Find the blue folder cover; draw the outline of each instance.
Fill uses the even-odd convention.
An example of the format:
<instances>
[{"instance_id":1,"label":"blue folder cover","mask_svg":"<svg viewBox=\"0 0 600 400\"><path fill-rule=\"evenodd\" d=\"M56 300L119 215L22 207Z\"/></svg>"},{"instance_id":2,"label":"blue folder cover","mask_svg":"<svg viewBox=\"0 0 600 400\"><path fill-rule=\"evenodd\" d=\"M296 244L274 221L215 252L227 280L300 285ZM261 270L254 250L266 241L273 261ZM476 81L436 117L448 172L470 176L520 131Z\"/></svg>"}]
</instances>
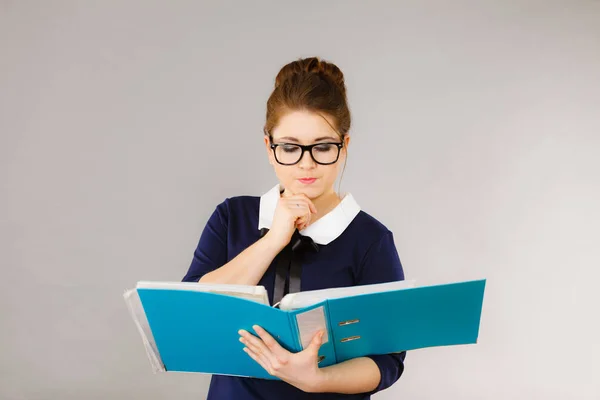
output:
<instances>
[{"instance_id":1,"label":"blue folder cover","mask_svg":"<svg viewBox=\"0 0 600 400\"><path fill-rule=\"evenodd\" d=\"M137 288L137 291L165 371L193 372L275 379L242 350L244 346L239 340L238 330L243 329L253 333L252 325L260 325L291 352L302 351L302 345L297 317L307 311L321 308L325 318L328 340L320 348L320 368L361 356L392 353L428 347L477 343L486 279L463 282L417 287L331 299L298 310L286 311L250 300L216 293L168 289Z\"/></svg>"}]
</instances>

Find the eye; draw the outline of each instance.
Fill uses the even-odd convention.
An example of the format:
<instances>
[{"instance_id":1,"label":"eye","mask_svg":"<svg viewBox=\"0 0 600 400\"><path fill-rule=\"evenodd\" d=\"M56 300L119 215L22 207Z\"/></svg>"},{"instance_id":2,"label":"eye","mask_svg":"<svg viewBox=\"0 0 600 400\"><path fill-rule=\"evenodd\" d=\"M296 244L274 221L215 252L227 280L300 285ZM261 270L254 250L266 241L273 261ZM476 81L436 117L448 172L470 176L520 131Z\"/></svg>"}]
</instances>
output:
<instances>
[{"instance_id":1,"label":"eye","mask_svg":"<svg viewBox=\"0 0 600 400\"><path fill-rule=\"evenodd\" d=\"M292 153L297 152L300 150L299 147L292 145L280 145L281 149L286 153Z\"/></svg>"},{"instance_id":2,"label":"eye","mask_svg":"<svg viewBox=\"0 0 600 400\"><path fill-rule=\"evenodd\" d=\"M329 152L333 150L335 146L332 144L321 144L314 147L315 151L320 152Z\"/></svg>"}]
</instances>

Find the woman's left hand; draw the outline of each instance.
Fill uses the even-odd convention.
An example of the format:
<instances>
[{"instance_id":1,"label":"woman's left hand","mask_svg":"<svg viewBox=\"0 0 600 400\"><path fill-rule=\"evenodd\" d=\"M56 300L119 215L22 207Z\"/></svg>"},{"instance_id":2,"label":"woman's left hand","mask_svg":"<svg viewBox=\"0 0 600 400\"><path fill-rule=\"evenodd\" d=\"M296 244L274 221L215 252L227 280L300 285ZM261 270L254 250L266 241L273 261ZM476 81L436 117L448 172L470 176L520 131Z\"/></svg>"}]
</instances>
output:
<instances>
[{"instance_id":1,"label":"woman's left hand","mask_svg":"<svg viewBox=\"0 0 600 400\"><path fill-rule=\"evenodd\" d=\"M237 332L241 335L240 340L245 346L244 351L257 362L270 374L306 392L316 392L324 373L318 368L318 352L322 342L323 331L321 331L316 334L310 344L307 348L297 353L292 353L283 348L271 335L259 326L255 325L253 327L258 336L257 337L244 330Z\"/></svg>"}]
</instances>

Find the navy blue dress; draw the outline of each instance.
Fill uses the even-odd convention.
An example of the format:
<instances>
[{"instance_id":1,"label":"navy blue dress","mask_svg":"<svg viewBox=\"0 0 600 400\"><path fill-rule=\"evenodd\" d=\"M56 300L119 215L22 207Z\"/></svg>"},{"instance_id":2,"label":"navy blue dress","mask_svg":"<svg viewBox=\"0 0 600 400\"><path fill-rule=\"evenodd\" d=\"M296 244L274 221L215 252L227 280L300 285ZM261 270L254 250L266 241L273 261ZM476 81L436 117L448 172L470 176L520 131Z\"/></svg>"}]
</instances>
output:
<instances>
[{"instance_id":1,"label":"navy blue dress","mask_svg":"<svg viewBox=\"0 0 600 400\"><path fill-rule=\"evenodd\" d=\"M318 238L319 252L306 254L303 260L301 274L301 291L396 281L404 279L403 269L394 242L392 232L370 215L359 209L348 212L353 209L346 203L345 207L338 206L330 218L323 218L315 223L316 228L311 231ZM248 247L260 239L259 219L269 221L269 215L274 213L274 194L270 193L271 201L266 197L242 196L229 198L218 205L206 224L193 255L191 266L182 281L197 282L203 275L227 263ZM371 392L351 395L331 393L306 393L284 381L213 375L209 390L208 399L254 400L259 399L370 399L370 395L390 387L403 374L406 352L401 353L369 356L380 368L382 378L377 388ZM272 305L275 276L275 262L273 262L258 284L266 287Z\"/></svg>"}]
</instances>

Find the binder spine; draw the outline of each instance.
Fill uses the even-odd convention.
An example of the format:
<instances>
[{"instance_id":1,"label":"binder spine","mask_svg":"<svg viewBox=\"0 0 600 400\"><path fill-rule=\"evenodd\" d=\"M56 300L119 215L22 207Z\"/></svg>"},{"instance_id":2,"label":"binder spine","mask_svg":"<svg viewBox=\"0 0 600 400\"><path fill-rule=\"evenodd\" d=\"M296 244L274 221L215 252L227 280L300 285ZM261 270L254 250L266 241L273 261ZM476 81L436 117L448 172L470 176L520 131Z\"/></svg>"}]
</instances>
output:
<instances>
[{"instance_id":1,"label":"binder spine","mask_svg":"<svg viewBox=\"0 0 600 400\"><path fill-rule=\"evenodd\" d=\"M330 313L330 305L328 300L324 303L325 314L326 312L325 318L329 335L329 344L331 348L330 352L333 358L332 363L333 364L339 363L338 358L336 351L336 343L335 332L332 326L332 321Z\"/></svg>"}]
</instances>

